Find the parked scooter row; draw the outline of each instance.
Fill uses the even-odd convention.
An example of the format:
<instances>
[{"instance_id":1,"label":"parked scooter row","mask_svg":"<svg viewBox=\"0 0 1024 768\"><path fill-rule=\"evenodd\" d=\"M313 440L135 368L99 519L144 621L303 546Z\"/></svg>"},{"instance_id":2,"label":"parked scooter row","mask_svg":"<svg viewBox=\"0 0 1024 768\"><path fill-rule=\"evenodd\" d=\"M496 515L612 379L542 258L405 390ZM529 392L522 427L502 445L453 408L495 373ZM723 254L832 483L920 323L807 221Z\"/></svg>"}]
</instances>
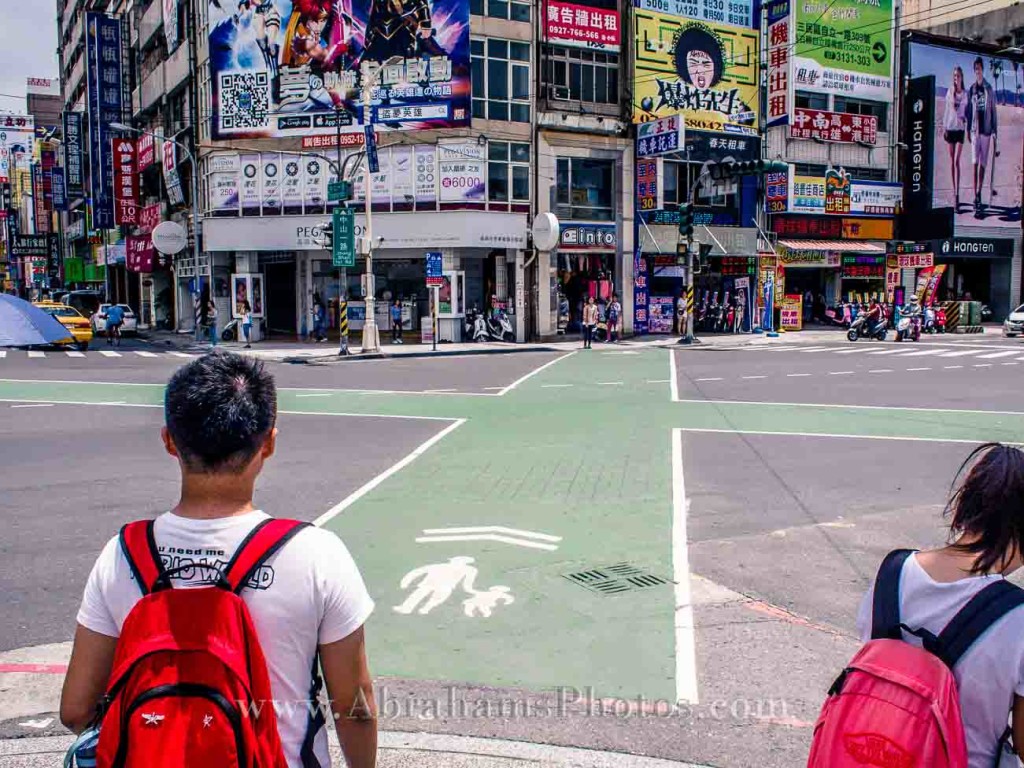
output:
<instances>
[{"instance_id":1,"label":"parked scooter row","mask_svg":"<svg viewBox=\"0 0 1024 768\"><path fill-rule=\"evenodd\" d=\"M494 341L503 341L510 342L515 340L515 332L507 313L502 309L497 309L488 317L482 312L475 306L466 313L465 324L465 337L475 342Z\"/></svg>"},{"instance_id":2,"label":"parked scooter row","mask_svg":"<svg viewBox=\"0 0 1024 768\"><path fill-rule=\"evenodd\" d=\"M730 292L724 292L723 299L719 304L719 292L705 291L700 302L695 308L694 316L695 330L699 332L716 332L721 333L730 332L735 333L739 331L737 319L740 315L737 310L738 298L730 299Z\"/></svg>"},{"instance_id":3,"label":"parked scooter row","mask_svg":"<svg viewBox=\"0 0 1024 768\"><path fill-rule=\"evenodd\" d=\"M932 307L922 308L916 296L912 296L909 303L900 308L895 323L896 341L918 341L923 333L944 333L946 323L945 310L941 307ZM850 341L855 341L861 338L872 338L885 341L889 321L883 307L881 320L868 322L869 308L861 309L851 323L847 336Z\"/></svg>"}]
</instances>

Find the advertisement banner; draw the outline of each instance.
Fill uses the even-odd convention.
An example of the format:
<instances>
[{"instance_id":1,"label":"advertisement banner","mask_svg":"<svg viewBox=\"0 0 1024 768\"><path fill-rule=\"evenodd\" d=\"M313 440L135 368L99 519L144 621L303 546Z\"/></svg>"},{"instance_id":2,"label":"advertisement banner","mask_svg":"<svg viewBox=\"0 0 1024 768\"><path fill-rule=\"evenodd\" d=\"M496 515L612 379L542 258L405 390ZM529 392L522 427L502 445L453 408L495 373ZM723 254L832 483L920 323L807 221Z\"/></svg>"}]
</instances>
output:
<instances>
[{"instance_id":1,"label":"advertisement banner","mask_svg":"<svg viewBox=\"0 0 1024 768\"><path fill-rule=\"evenodd\" d=\"M137 170L140 174L156 161L156 137L151 133L146 133L139 136L136 142Z\"/></svg>"},{"instance_id":2,"label":"advertisement banner","mask_svg":"<svg viewBox=\"0 0 1024 768\"><path fill-rule=\"evenodd\" d=\"M657 208L658 188L657 180L658 176L657 169L658 163L656 159L638 160L636 164L637 188L636 192L638 209L642 211L653 210Z\"/></svg>"},{"instance_id":3,"label":"advertisement banner","mask_svg":"<svg viewBox=\"0 0 1024 768\"><path fill-rule=\"evenodd\" d=\"M875 116L858 115L801 108L794 108L791 123L790 134L791 138L814 139L830 142L875 144L877 140L878 122Z\"/></svg>"},{"instance_id":4,"label":"advertisement banner","mask_svg":"<svg viewBox=\"0 0 1024 768\"><path fill-rule=\"evenodd\" d=\"M298 137L334 133L339 117L343 134L361 131L363 84L371 82L371 109L366 121L383 130L439 129L470 125L469 0L406 0L402 2L375 2L371 0L265 0L240 5L209 0L209 42L213 95L212 139L216 140L265 137Z\"/></svg>"},{"instance_id":5,"label":"advertisement banner","mask_svg":"<svg viewBox=\"0 0 1024 768\"><path fill-rule=\"evenodd\" d=\"M169 201L172 205L184 205L184 196L179 175L177 169L177 147L172 141L162 141L162 150L163 174Z\"/></svg>"},{"instance_id":6,"label":"advertisement banner","mask_svg":"<svg viewBox=\"0 0 1024 768\"><path fill-rule=\"evenodd\" d=\"M717 23L692 21L660 13L638 10L634 13L636 49L634 71L633 122L641 123L676 114L684 115L687 129L721 130L729 123L756 127L759 110L758 77L758 55L759 33L749 28Z\"/></svg>"},{"instance_id":7,"label":"advertisement banner","mask_svg":"<svg viewBox=\"0 0 1024 768\"><path fill-rule=\"evenodd\" d=\"M307 158L302 161L304 169L304 199L306 211L324 208L326 203L326 186L327 164L324 160L317 158Z\"/></svg>"},{"instance_id":8,"label":"advertisement banner","mask_svg":"<svg viewBox=\"0 0 1024 768\"><path fill-rule=\"evenodd\" d=\"M746 27L756 27L756 20L754 14L754 3L750 0L731 0L724 2L717 0L633 0L634 7L641 10L657 12L681 18Z\"/></svg>"},{"instance_id":9,"label":"advertisement banner","mask_svg":"<svg viewBox=\"0 0 1024 768\"><path fill-rule=\"evenodd\" d=\"M140 273L153 273L155 251L150 236L127 236L126 241L126 266L128 271Z\"/></svg>"},{"instance_id":10,"label":"advertisement banner","mask_svg":"<svg viewBox=\"0 0 1024 768\"><path fill-rule=\"evenodd\" d=\"M765 175L766 192L765 196L766 212L771 213L785 212L788 208L788 204L790 185L790 172L772 172Z\"/></svg>"},{"instance_id":11,"label":"advertisement banner","mask_svg":"<svg viewBox=\"0 0 1024 768\"><path fill-rule=\"evenodd\" d=\"M260 156L256 154L241 156L240 200L243 215L258 215L261 207L261 168Z\"/></svg>"},{"instance_id":12,"label":"advertisement banner","mask_svg":"<svg viewBox=\"0 0 1024 768\"><path fill-rule=\"evenodd\" d=\"M43 167L39 164L32 164L31 169L33 196L32 200L33 204L35 230L36 234L45 234L50 232L51 221L45 206L44 178Z\"/></svg>"},{"instance_id":13,"label":"advertisement banner","mask_svg":"<svg viewBox=\"0 0 1024 768\"><path fill-rule=\"evenodd\" d=\"M101 13L87 12L86 17L86 64L90 153L93 229L107 229L115 227L114 180L114 162L111 146L110 124L124 120L124 91L122 63L122 27L120 19L109 17Z\"/></svg>"},{"instance_id":14,"label":"advertisement banner","mask_svg":"<svg viewBox=\"0 0 1024 768\"><path fill-rule=\"evenodd\" d=\"M298 214L302 212L303 202L303 180L302 166L299 158L284 155L280 161L283 169L282 186L282 199L284 214Z\"/></svg>"},{"instance_id":15,"label":"advertisement banner","mask_svg":"<svg viewBox=\"0 0 1024 768\"><path fill-rule=\"evenodd\" d=\"M48 245L48 236L44 234L23 235L19 234L12 237L11 257L31 257L46 258L49 252Z\"/></svg>"},{"instance_id":16,"label":"advertisement banner","mask_svg":"<svg viewBox=\"0 0 1024 768\"><path fill-rule=\"evenodd\" d=\"M575 47L614 52L619 52L621 45L621 31L618 10L591 6L584 3L563 2L562 0L545 0L544 23L545 40L568 47Z\"/></svg>"},{"instance_id":17,"label":"advertisement banner","mask_svg":"<svg viewBox=\"0 0 1024 768\"><path fill-rule=\"evenodd\" d=\"M84 196L83 158L83 114L76 112L65 112L63 116L64 156L64 165L66 172L66 186L67 194L70 199L76 199Z\"/></svg>"},{"instance_id":18,"label":"advertisement banner","mask_svg":"<svg viewBox=\"0 0 1024 768\"><path fill-rule=\"evenodd\" d=\"M955 207L954 226L1010 227L1019 228L1021 219L1024 148L1024 65L1024 57L1000 56L992 48L966 45L955 47L911 40L907 48L911 94L908 98L903 140L908 144L906 174L908 212ZM980 173L981 183L974 183L975 173Z\"/></svg>"},{"instance_id":19,"label":"advertisement banner","mask_svg":"<svg viewBox=\"0 0 1024 768\"><path fill-rule=\"evenodd\" d=\"M261 188L263 213L278 214L282 207L282 201L280 156L264 154L261 158L262 162L262 183Z\"/></svg>"},{"instance_id":20,"label":"advertisement banner","mask_svg":"<svg viewBox=\"0 0 1024 768\"><path fill-rule=\"evenodd\" d=\"M415 187L414 148L409 146L399 145L391 148L391 190L392 200L395 205L411 207L415 199Z\"/></svg>"},{"instance_id":21,"label":"advertisement banner","mask_svg":"<svg viewBox=\"0 0 1024 768\"><path fill-rule=\"evenodd\" d=\"M441 203L483 202L485 194L486 166L486 148L481 146L475 141L439 141L437 145Z\"/></svg>"},{"instance_id":22,"label":"advertisement banner","mask_svg":"<svg viewBox=\"0 0 1024 768\"><path fill-rule=\"evenodd\" d=\"M63 167L55 166L51 171L52 204L55 210L62 211L66 210L67 206L67 200L65 176Z\"/></svg>"},{"instance_id":23,"label":"advertisement banner","mask_svg":"<svg viewBox=\"0 0 1024 768\"><path fill-rule=\"evenodd\" d=\"M892 216L901 204L902 189L899 184L885 182L859 181L851 179L843 168L829 169L824 177L798 176L793 173L794 166L790 166L789 190L787 212L796 213L840 215L847 214L862 216ZM777 200L778 189L768 199L770 205Z\"/></svg>"},{"instance_id":24,"label":"advertisement banner","mask_svg":"<svg viewBox=\"0 0 1024 768\"><path fill-rule=\"evenodd\" d=\"M0 183L9 183L14 175L14 170L19 167L27 168L33 154L34 132L34 117L30 115L0 115Z\"/></svg>"},{"instance_id":25,"label":"advertisement banner","mask_svg":"<svg viewBox=\"0 0 1024 768\"><path fill-rule=\"evenodd\" d=\"M179 4L178 0L162 0L163 23L167 50L168 54L172 53L177 49L179 39L178 8Z\"/></svg>"},{"instance_id":26,"label":"advertisement banner","mask_svg":"<svg viewBox=\"0 0 1024 768\"><path fill-rule=\"evenodd\" d=\"M767 32L768 54L766 122L768 127L788 124L792 87L792 61L793 19L790 0L771 0L767 5Z\"/></svg>"},{"instance_id":27,"label":"advertisement banner","mask_svg":"<svg viewBox=\"0 0 1024 768\"><path fill-rule=\"evenodd\" d=\"M893 0L832 0L828 4L803 0L794 4L795 40L793 55L794 89L891 102L893 69Z\"/></svg>"},{"instance_id":28,"label":"advertisement banner","mask_svg":"<svg viewBox=\"0 0 1024 768\"><path fill-rule=\"evenodd\" d=\"M780 318L779 323L780 329L798 331L802 329L802 309L803 299L802 295L796 294L794 295L784 295L779 305Z\"/></svg>"},{"instance_id":29,"label":"advertisement banner","mask_svg":"<svg viewBox=\"0 0 1024 768\"><path fill-rule=\"evenodd\" d=\"M162 203L155 203L150 205L142 207L140 210L138 228L142 234L150 234L162 220Z\"/></svg>"},{"instance_id":30,"label":"advertisement banner","mask_svg":"<svg viewBox=\"0 0 1024 768\"><path fill-rule=\"evenodd\" d=\"M390 154L386 149L381 151L378 157L378 172L370 175L371 193L372 202L375 204L381 203L386 205L390 203L391 195L391 183Z\"/></svg>"},{"instance_id":31,"label":"advertisement banner","mask_svg":"<svg viewBox=\"0 0 1024 768\"><path fill-rule=\"evenodd\" d=\"M122 138L113 138L111 144L111 151L114 158L114 185L113 194L115 202L115 224L120 225L129 224L135 226L138 222L138 176L136 171L135 156L136 149L134 139Z\"/></svg>"},{"instance_id":32,"label":"advertisement banner","mask_svg":"<svg viewBox=\"0 0 1024 768\"><path fill-rule=\"evenodd\" d=\"M685 136L685 121L677 114L638 125L637 132L636 153L638 157L649 157L678 151L684 146Z\"/></svg>"},{"instance_id":33,"label":"advertisement banner","mask_svg":"<svg viewBox=\"0 0 1024 768\"><path fill-rule=\"evenodd\" d=\"M634 320L633 325L634 333L642 335L649 332L649 293L647 261L638 249L634 259Z\"/></svg>"},{"instance_id":34,"label":"advertisement banner","mask_svg":"<svg viewBox=\"0 0 1024 768\"><path fill-rule=\"evenodd\" d=\"M415 171L416 175L415 188L416 203L434 203L437 199L438 176L437 171L437 150L433 145L421 145L415 147Z\"/></svg>"}]
</instances>

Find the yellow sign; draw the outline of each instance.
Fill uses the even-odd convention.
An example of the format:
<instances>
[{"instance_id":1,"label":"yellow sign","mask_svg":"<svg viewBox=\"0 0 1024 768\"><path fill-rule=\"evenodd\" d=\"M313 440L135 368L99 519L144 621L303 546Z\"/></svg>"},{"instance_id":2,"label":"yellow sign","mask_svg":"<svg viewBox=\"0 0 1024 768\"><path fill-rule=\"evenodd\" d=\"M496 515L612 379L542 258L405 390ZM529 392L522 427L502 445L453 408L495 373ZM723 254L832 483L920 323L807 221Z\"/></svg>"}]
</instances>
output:
<instances>
[{"instance_id":1,"label":"yellow sign","mask_svg":"<svg viewBox=\"0 0 1024 768\"><path fill-rule=\"evenodd\" d=\"M709 23L636 9L635 14L636 54L634 68L633 122L640 123L680 113L685 116L687 129L722 130L727 122L756 127L759 113L758 79L758 31L730 25Z\"/></svg>"},{"instance_id":2,"label":"yellow sign","mask_svg":"<svg viewBox=\"0 0 1024 768\"><path fill-rule=\"evenodd\" d=\"M858 239L865 240L894 240L894 220L890 218L880 218L876 219L864 218L842 218L842 237L846 240Z\"/></svg>"},{"instance_id":3,"label":"yellow sign","mask_svg":"<svg viewBox=\"0 0 1024 768\"><path fill-rule=\"evenodd\" d=\"M802 312L803 298L799 295L785 295L779 305L780 315L780 328L784 330L802 330Z\"/></svg>"}]
</instances>

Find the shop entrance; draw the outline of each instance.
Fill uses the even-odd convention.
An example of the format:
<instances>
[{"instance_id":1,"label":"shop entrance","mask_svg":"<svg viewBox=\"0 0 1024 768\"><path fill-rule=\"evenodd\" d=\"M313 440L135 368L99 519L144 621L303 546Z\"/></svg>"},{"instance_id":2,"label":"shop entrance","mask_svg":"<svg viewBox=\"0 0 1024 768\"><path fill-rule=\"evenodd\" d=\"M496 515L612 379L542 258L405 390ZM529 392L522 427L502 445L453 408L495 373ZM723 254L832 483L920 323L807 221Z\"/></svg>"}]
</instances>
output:
<instances>
[{"instance_id":1,"label":"shop entrance","mask_svg":"<svg viewBox=\"0 0 1024 768\"><path fill-rule=\"evenodd\" d=\"M295 336L297 332L296 323L296 266L294 262L288 263L271 263L264 266L266 293L266 328L268 337L278 334L289 336Z\"/></svg>"},{"instance_id":2,"label":"shop entrance","mask_svg":"<svg viewBox=\"0 0 1024 768\"><path fill-rule=\"evenodd\" d=\"M802 297L803 320L804 324L813 322L820 323L824 322L826 307L831 307L838 303L836 287L838 272L835 268L785 268L785 295L798 295Z\"/></svg>"}]
</instances>

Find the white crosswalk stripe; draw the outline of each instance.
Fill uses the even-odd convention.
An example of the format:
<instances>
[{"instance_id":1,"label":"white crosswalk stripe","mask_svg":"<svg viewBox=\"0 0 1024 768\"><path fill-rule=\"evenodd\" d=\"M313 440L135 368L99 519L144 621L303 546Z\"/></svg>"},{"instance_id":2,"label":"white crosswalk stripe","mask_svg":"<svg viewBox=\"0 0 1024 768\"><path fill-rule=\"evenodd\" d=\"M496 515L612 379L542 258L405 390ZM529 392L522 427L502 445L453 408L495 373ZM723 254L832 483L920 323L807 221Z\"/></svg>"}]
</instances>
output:
<instances>
[{"instance_id":1,"label":"white crosswalk stripe","mask_svg":"<svg viewBox=\"0 0 1024 768\"><path fill-rule=\"evenodd\" d=\"M5 358L7 354L6 350L0 350L0 359L1 359Z\"/></svg>"},{"instance_id":2,"label":"white crosswalk stripe","mask_svg":"<svg viewBox=\"0 0 1024 768\"><path fill-rule=\"evenodd\" d=\"M28 351L28 358L45 358L45 352L39 351Z\"/></svg>"},{"instance_id":3,"label":"white crosswalk stripe","mask_svg":"<svg viewBox=\"0 0 1024 768\"><path fill-rule=\"evenodd\" d=\"M1007 351L984 354L979 356L979 359L993 359L1011 356L1018 354L1019 350L1014 350L1012 351Z\"/></svg>"},{"instance_id":4,"label":"white crosswalk stripe","mask_svg":"<svg viewBox=\"0 0 1024 768\"><path fill-rule=\"evenodd\" d=\"M135 354L141 357L152 358L159 357L156 353L145 351L135 351Z\"/></svg>"},{"instance_id":5,"label":"white crosswalk stripe","mask_svg":"<svg viewBox=\"0 0 1024 768\"><path fill-rule=\"evenodd\" d=\"M100 354L105 357L121 357L120 353L109 350L100 350Z\"/></svg>"},{"instance_id":6,"label":"white crosswalk stripe","mask_svg":"<svg viewBox=\"0 0 1024 768\"><path fill-rule=\"evenodd\" d=\"M847 349L834 350L834 354L844 355L868 352L872 351L871 347L865 346L856 347Z\"/></svg>"},{"instance_id":7,"label":"white crosswalk stripe","mask_svg":"<svg viewBox=\"0 0 1024 768\"><path fill-rule=\"evenodd\" d=\"M873 355L890 355L897 354L901 352L905 352L903 348L898 348L896 349L886 349L874 351L869 352L868 354Z\"/></svg>"},{"instance_id":8,"label":"white crosswalk stripe","mask_svg":"<svg viewBox=\"0 0 1024 768\"><path fill-rule=\"evenodd\" d=\"M87 357L85 353L81 351L74 351L68 350L70 351L66 351L66 356L74 358L82 358Z\"/></svg>"},{"instance_id":9,"label":"white crosswalk stripe","mask_svg":"<svg viewBox=\"0 0 1024 768\"><path fill-rule=\"evenodd\" d=\"M907 353L901 356L904 357L909 357L928 356L950 351L946 348L936 348L934 349L925 349Z\"/></svg>"},{"instance_id":10,"label":"white crosswalk stripe","mask_svg":"<svg viewBox=\"0 0 1024 768\"><path fill-rule=\"evenodd\" d=\"M945 358L962 357L979 354L984 349L969 349L967 350L957 350L950 352L944 353L938 356Z\"/></svg>"},{"instance_id":11,"label":"white crosswalk stripe","mask_svg":"<svg viewBox=\"0 0 1024 768\"><path fill-rule=\"evenodd\" d=\"M169 354L176 357L192 359L196 356L194 355L182 352L172 351L167 354Z\"/></svg>"}]
</instances>

